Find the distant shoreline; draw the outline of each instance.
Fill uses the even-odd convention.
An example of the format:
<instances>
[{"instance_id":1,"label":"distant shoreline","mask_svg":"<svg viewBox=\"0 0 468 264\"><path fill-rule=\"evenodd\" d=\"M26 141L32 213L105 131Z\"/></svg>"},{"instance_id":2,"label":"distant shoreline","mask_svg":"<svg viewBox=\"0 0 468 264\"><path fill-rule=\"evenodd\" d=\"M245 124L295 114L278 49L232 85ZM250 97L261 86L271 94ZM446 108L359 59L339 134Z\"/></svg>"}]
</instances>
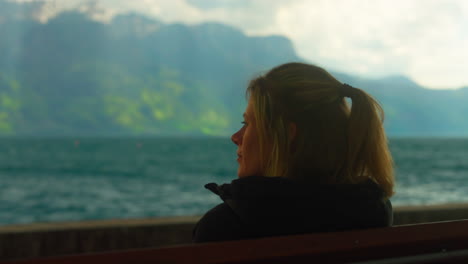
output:
<instances>
[{"instance_id":1,"label":"distant shoreline","mask_svg":"<svg viewBox=\"0 0 468 264\"><path fill-rule=\"evenodd\" d=\"M226 136L193 135L185 135L181 134L171 135L135 135L124 134L120 135L0 135L0 140L3 139L230 139L230 135ZM389 140L429 140L434 139L438 140L451 139L468 139L468 135L455 135L451 136L445 135L433 135L425 136L405 135L391 136L387 135Z\"/></svg>"}]
</instances>

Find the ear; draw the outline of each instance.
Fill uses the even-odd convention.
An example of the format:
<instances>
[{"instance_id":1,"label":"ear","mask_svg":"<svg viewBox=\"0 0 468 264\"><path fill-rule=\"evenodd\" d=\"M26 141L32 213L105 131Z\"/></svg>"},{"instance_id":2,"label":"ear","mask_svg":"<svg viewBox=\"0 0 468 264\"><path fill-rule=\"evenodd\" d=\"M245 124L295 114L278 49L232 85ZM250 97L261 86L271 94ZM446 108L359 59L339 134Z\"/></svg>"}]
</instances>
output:
<instances>
[{"instance_id":1,"label":"ear","mask_svg":"<svg viewBox=\"0 0 468 264\"><path fill-rule=\"evenodd\" d=\"M297 131L297 127L296 123L292 122L289 125L288 132L289 138L289 142L292 142L296 136Z\"/></svg>"}]
</instances>

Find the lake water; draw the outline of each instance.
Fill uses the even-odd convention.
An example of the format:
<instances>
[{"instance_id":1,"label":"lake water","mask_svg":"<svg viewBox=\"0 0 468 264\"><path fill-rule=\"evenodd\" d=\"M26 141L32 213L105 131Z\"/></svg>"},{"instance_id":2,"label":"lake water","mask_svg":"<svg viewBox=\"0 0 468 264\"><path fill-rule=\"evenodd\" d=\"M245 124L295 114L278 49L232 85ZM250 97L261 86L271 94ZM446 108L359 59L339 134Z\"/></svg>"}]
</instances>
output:
<instances>
[{"instance_id":1,"label":"lake water","mask_svg":"<svg viewBox=\"0 0 468 264\"><path fill-rule=\"evenodd\" d=\"M210 182L224 183L229 182L236 177L237 166L235 150L236 146L227 138L115 138L11 139L0 139L0 225L21 223L121 218L134 218L185 215L199 215L220 202L219 198L203 188L204 184ZM418 204L436 204L454 202L468 202L468 139L409 139L392 139L389 144L396 163L397 193L392 199L393 205Z\"/></svg>"}]
</instances>

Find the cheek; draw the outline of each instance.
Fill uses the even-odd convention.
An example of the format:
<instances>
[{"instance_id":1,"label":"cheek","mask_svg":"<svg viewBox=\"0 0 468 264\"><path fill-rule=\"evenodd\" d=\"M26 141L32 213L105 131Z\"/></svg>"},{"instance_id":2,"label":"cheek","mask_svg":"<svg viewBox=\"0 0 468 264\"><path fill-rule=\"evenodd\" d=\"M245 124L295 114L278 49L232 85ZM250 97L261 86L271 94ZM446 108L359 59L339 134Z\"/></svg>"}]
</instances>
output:
<instances>
[{"instance_id":1,"label":"cheek","mask_svg":"<svg viewBox=\"0 0 468 264\"><path fill-rule=\"evenodd\" d=\"M260 166L259 147L258 143L255 139L257 138L251 137L251 135L247 133L242 146L242 151L244 155L242 157L241 166L243 171L248 174L251 175L259 173Z\"/></svg>"}]
</instances>

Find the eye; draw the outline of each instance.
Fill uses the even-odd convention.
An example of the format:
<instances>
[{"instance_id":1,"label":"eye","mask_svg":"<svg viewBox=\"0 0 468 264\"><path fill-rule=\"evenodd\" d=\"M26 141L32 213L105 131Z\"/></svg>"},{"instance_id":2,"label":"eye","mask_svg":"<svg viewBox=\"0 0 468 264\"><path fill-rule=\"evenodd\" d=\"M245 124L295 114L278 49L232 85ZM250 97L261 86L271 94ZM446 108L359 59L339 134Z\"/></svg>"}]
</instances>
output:
<instances>
[{"instance_id":1,"label":"eye","mask_svg":"<svg viewBox=\"0 0 468 264\"><path fill-rule=\"evenodd\" d=\"M247 124L247 122L243 121L240 123L244 125L242 126L246 126Z\"/></svg>"}]
</instances>

